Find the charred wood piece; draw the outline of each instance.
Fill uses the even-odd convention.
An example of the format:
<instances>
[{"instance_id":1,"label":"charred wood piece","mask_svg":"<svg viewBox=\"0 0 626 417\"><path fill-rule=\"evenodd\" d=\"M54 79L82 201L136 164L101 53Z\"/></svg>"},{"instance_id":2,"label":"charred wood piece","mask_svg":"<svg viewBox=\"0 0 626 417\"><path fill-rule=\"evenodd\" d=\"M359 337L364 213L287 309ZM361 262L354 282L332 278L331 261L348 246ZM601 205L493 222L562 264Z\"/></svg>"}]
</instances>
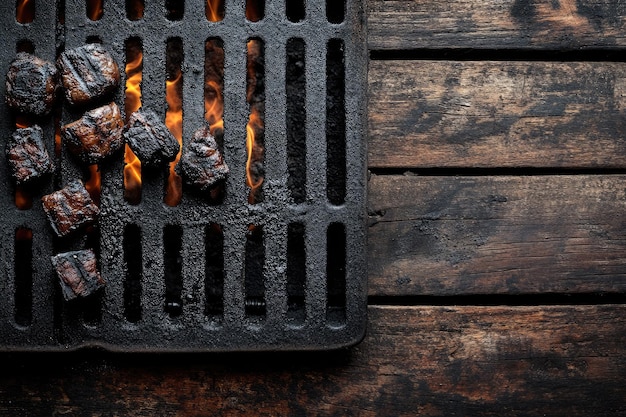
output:
<instances>
[{"instance_id":1,"label":"charred wood piece","mask_svg":"<svg viewBox=\"0 0 626 417\"><path fill-rule=\"evenodd\" d=\"M6 152L9 167L12 175L18 185L21 185L43 177L53 172L54 166L43 141L43 131L37 124L32 127L17 129L13 134L7 143Z\"/></svg>"},{"instance_id":2,"label":"charred wood piece","mask_svg":"<svg viewBox=\"0 0 626 417\"><path fill-rule=\"evenodd\" d=\"M73 105L84 105L109 95L116 90L120 82L120 71L117 63L112 56L101 44L93 43L63 52L58 60L58 65L61 71L61 77L67 101Z\"/></svg>"},{"instance_id":3,"label":"charred wood piece","mask_svg":"<svg viewBox=\"0 0 626 417\"><path fill-rule=\"evenodd\" d=\"M154 166L161 165L173 161L180 150L180 144L161 120L158 115L151 110L142 108L131 115L128 128L124 135L129 146L143 164Z\"/></svg>"},{"instance_id":4,"label":"charred wood piece","mask_svg":"<svg viewBox=\"0 0 626 417\"><path fill-rule=\"evenodd\" d=\"M55 94L57 87L57 70L54 63L41 59L31 54L21 51L10 65L6 78L6 102L9 107L17 112L41 116L49 114L52 109L55 98Z\"/></svg>"},{"instance_id":5,"label":"charred wood piece","mask_svg":"<svg viewBox=\"0 0 626 417\"><path fill-rule=\"evenodd\" d=\"M105 286L105 282L97 268L96 255L91 249L61 253L50 258L60 281L63 297L67 302L80 297L82 298L90 296Z\"/></svg>"},{"instance_id":6,"label":"charred wood piece","mask_svg":"<svg viewBox=\"0 0 626 417\"><path fill-rule=\"evenodd\" d=\"M176 172L181 175L186 183L195 187L203 191L207 191L218 182L223 180L227 177L229 170L214 138L210 133L208 126L204 126L195 132L191 142L187 146L179 162L176 167Z\"/></svg>"},{"instance_id":7,"label":"charred wood piece","mask_svg":"<svg viewBox=\"0 0 626 417\"><path fill-rule=\"evenodd\" d=\"M78 120L63 126L61 132L65 140L69 150L87 164L95 164L114 153L122 147L124 143L123 131L124 127L124 123L118 106L114 103L113 103L88 111Z\"/></svg>"},{"instance_id":8,"label":"charred wood piece","mask_svg":"<svg viewBox=\"0 0 626 417\"><path fill-rule=\"evenodd\" d=\"M99 209L91 198L83 183L79 180L72 180L67 186L60 190L42 197L43 208L48 218L53 229L59 237L65 236L81 227L95 222L99 213Z\"/></svg>"}]
</instances>

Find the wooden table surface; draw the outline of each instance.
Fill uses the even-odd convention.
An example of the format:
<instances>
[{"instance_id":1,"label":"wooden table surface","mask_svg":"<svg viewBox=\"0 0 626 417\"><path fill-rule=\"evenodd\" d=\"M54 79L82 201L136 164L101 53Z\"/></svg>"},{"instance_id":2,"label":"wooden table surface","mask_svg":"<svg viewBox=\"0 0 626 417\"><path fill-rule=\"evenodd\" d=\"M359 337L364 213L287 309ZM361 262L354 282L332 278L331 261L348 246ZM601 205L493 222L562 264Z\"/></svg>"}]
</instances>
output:
<instances>
[{"instance_id":1,"label":"wooden table surface","mask_svg":"<svg viewBox=\"0 0 626 417\"><path fill-rule=\"evenodd\" d=\"M626 416L626 54L626 7L621 0L369 0L369 168L369 322L367 338L354 349L320 353L224 354L116 354L92 350L64 354L3 354L0 376L0 416L298 416L302 415L365 416L536 416Z\"/></svg>"}]
</instances>

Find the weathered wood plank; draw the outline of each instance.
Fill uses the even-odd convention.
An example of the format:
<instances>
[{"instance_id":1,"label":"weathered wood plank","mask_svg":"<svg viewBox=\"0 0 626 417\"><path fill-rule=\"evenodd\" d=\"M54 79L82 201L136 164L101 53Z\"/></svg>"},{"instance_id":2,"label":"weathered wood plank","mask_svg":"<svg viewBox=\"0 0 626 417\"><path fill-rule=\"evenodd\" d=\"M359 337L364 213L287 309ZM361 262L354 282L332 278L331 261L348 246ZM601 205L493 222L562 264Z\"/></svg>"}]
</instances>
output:
<instances>
[{"instance_id":1,"label":"weathered wood plank","mask_svg":"<svg viewBox=\"0 0 626 417\"><path fill-rule=\"evenodd\" d=\"M449 1L427 0L368 0L369 49L461 48L477 48L500 49L513 48L558 49L612 48L626 45L626 8L621 0L467 0Z\"/></svg>"},{"instance_id":2,"label":"weathered wood plank","mask_svg":"<svg viewBox=\"0 0 626 417\"><path fill-rule=\"evenodd\" d=\"M369 77L369 163L371 167L586 167L626 167L626 63L489 62L410 61L371 61Z\"/></svg>"},{"instance_id":3,"label":"weathered wood plank","mask_svg":"<svg viewBox=\"0 0 626 417\"><path fill-rule=\"evenodd\" d=\"M233 355L106 355L96 352L79 353L63 357L23 355L4 357L0 380L0 414L8 416L28 415L125 416L129 417L175 415L188 416L302 416L311 415L346 416L449 416L454 415L495 416L510 415L523 416L622 415L626 413L624 380L626 373L626 306L580 306L576 307L371 307L368 336L363 343L350 352Z\"/></svg>"},{"instance_id":4,"label":"weathered wood plank","mask_svg":"<svg viewBox=\"0 0 626 417\"><path fill-rule=\"evenodd\" d=\"M369 209L371 213L369 233L369 291L371 295L428 295L615 292L626 290L626 175L565 176L430 177L408 176L372 176L369 185Z\"/></svg>"}]
</instances>

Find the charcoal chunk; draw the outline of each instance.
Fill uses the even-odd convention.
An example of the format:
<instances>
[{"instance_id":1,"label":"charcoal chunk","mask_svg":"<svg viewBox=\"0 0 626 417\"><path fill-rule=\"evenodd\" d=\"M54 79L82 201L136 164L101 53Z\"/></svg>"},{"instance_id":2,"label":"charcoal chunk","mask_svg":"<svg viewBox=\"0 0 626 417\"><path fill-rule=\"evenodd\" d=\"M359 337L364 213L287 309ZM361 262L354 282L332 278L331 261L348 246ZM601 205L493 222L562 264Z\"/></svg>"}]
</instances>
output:
<instances>
[{"instance_id":1,"label":"charcoal chunk","mask_svg":"<svg viewBox=\"0 0 626 417\"><path fill-rule=\"evenodd\" d=\"M67 186L60 190L42 197L43 208L47 216L54 231L60 236L65 236L85 225L95 222L100 211L91 198L83 183L79 180L73 180Z\"/></svg>"},{"instance_id":2,"label":"charcoal chunk","mask_svg":"<svg viewBox=\"0 0 626 417\"><path fill-rule=\"evenodd\" d=\"M65 91L65 96L69 103L75 105L83 105L108 95L116 90L120 82L120 71L117 63L111 55L101 44L93 43L63 52L58 60L61 73L62 84Z\"/></svg>"},{"instance_id":3,"label":"charcoal chunk","mask_svg":"<svg viewBox=\"0 0 626 417\"><path fill-rule=\"evenodd\" d=\"M78 120L63 126L61 132L65 140L69 150L87 164L95 164L114 153L122 147L124 143L123 131L124 123L118 106L114 103L113 103L88 111Z\"/></svg>"},{"instance_id":4,"label":"charcoal chunk","mask_svg":"<svg viewBox=\"0 0 626 417\"><path fill-rule=\"evenodd\" d=\"M57 86L57 70L55 66L52 62L46 61L26 52L19 52L15 60L10 65L6 78L6 102L8 106L18 112L40 116L49 114L52 109L55 97L55 93Z\"/></svg>"},{"instance_id":5,"label":"charcoal chunk","mask_svg":"<svg viewBox=\"0 0 626 417\"><path fill-rule=\"evenodd\" d=\"M176 167L176 172L183 177L183 180L188 184L198 188L202 191L208 191L214 185L227 177L229 170L214 138L210 133L208 126L204 126L196 131L191 142L187 145L179 162Z\"/></svg>"},{"instance_id":6,"label":"charcoal chunk","mask_svg":"<svg viewBox=\"0 0 626 417\"><path fill-rule=\"evenodd\" d=\"M6 152L9 167L12 175L19 186L42 177L53 172L54 167L43 141L43 131L39 126L35 125L31 127L17 129L7 143Z\"/></svg>"},{"instance_id":7,"label":"charcoal chunk","mask_svg":"<svg viewBox=\"0 0 626 417\"><path fill-rule=\"evenodd\" d=\"M97 268L96 255L90 248L86 250L74 251L59 254L51 257L52 262L60 281L63 296L66 301L70 301L79 297L83 298L91 295L105 286L105 282Z\"/></svg>"},{"instance_id":8,"label":"charcoal chunk","mask_svg":"<svg viewBox=\"0 0 626 417\"><path fill-rule=\"evenodd\" d=\"M156 113L149 109L141 109L131 115L128 128L124 135L129 146L143 164L155 166L167 163L174 160L180 149L180 145Z\"/></svg>"}]
</instances>

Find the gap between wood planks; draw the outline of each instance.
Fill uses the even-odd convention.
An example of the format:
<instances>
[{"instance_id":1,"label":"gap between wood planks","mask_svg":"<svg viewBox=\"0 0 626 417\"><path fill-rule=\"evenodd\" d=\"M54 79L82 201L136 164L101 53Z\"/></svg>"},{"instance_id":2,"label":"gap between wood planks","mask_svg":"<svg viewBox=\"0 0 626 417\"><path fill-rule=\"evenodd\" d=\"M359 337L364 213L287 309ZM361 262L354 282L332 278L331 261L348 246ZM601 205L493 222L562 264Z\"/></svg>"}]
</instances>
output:
<instances>
[{"instance_id":1,"label":"gap between wood planks","mask_svg":"<svg viewBox=\"0 0 626 417\"><path fill-rule=\"evenodd\" d=\"M375 175L393 175L416 176L441 176L445 177L466 176L543 176L566 175L626 175L626 168L589 168L585 167L577 168L543 167L504 167L482 168L467 167L423 168L408 169L406 168L384 168L373 167L368 169L369 173Z\"/></svg>"},{"instance_id":2,"label":"gap between wood planks","mask_svg":"<svg viewBox=\"0 0 626 417\"><path fill-rule=\"evenodd\" d=\"M580 50L543 50L521 49L487 49L453 48L436 49L426 48L417 48L415 49L391 50L370 50L370 59L375 61L388 60L423 60L446 61L517 61L540 62L626 62L626 54L621 50L594 49Z\"/></svg>"},{"instance_id":3,"label":"gap between wood planks","mask_svg":"<svg viewBox=\"0 0 626 417\"><path fill-rule=\"evenodd\" d=\"M368 305L373 306L556 306L579 305L619 305L626 304L626 293L609 293L547 294L543 294L522 294L518 295L506 294L490 294L447 296L368 296Z\"/></svg>"}]
</instances>

